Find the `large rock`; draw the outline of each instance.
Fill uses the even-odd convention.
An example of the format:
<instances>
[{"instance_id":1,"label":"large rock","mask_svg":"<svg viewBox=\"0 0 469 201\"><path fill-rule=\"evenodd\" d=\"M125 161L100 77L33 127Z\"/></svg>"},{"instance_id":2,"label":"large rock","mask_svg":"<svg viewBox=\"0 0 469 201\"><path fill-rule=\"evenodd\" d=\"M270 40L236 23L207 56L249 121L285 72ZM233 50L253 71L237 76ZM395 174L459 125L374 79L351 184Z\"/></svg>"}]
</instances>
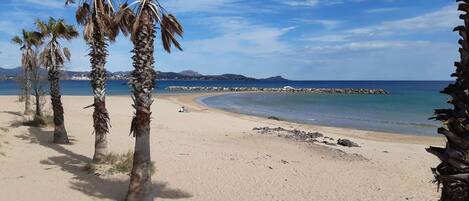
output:
<instances>
[{"instance_id":1,"label":"large rock","mask_svg":"<svg viewBox=\"0 0 469 201\"><path fill-rule=\"evenodd\" d=\"M348 147L360 147L357 143L350 141L352 140L344 139L338 139L337 142L337 144Z\"/></svg>"}]
</instances>

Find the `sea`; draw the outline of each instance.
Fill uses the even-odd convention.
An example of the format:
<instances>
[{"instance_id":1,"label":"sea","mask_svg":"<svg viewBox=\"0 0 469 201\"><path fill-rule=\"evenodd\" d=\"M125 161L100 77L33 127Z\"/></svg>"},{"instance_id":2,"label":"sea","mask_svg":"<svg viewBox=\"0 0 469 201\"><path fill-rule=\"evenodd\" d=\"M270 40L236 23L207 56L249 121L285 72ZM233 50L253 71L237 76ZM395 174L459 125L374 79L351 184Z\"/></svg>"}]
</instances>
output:
<instances>
[{"instance_id":1,"label":"sea","mask_svg":"<svg viewBox=\"0 0 469 201\"><path fill-rule=\"evenodd\" d=\"M310 124L377 131L413 135L437 136L436 129L441 126L441 122L429 120L435 109L452 107L446 103L448 96L438 93L451 81L158 81L155 93L174 93L164 89L169 86L255 87L280 87L289 86L293 87L330 88L351 88L384 89L390 94L384 95L360 95L338 94L295 94L273 93L242 93L217 95L199 98L197 101L207 106L237 113L266 117L274 116L286 121ZM78 81L66 80L61 82L62 95L91 95L90 81ZM130 95L130 89L126 81L118 81L112 80L107 82L107 95ZM14 80L0 81L0 95L18 95L20 90L19 86Z\"/></svg>"}]
</instances>

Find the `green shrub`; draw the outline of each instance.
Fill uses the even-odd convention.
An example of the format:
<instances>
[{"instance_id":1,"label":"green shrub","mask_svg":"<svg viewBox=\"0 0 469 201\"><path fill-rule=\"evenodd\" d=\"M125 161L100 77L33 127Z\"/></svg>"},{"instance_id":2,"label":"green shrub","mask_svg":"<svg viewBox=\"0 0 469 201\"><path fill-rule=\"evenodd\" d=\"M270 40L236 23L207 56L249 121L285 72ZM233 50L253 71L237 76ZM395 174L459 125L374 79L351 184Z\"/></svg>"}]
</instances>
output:
<instances>
[{"instance_id":1,"label":"green shrub","mask_svg":"<svg viewBox=\"0 0 469 201\"><path fill-rule=\"evenodd\" d=\"M129 152L122 154L110 153L105 156L102 162L103 163L98 164L91 162L87 164L84 168L84 169L90 173L97 174L110 174L110 175L119 173L126 174L130 174L131 171L133 166L133 153L134 152L130 151ZM156 169L153 161L151 161L150 168L150 173L153 174L155 173Z\"/></svg>"},{"instance_id":2,"label":"green shrub","mask_svg":"<svg viewBox=\"0 0 469 201\"><path fill-rule=\"evenodd\" d=\"M49 115L41 117L35 116L33 120L24 121L20 124L24 126L37 127L52 127L54 124L53 120L53 116ZM18 124L13 124L16 125Z\"/></svg>"}]
</instances>

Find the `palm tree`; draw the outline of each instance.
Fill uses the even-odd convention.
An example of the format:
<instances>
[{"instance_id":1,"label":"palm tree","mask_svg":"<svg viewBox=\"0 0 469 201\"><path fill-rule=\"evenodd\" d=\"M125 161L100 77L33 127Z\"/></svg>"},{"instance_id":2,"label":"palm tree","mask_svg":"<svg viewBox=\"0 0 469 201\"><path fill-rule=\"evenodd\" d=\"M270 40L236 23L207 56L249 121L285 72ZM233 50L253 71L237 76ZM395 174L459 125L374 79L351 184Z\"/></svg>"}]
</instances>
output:
<instances>
[{"instance_id":1,"label":"palm tree","mask_svg":"<svg viewBox=\"0 0 469 201\"><path fill-rule=\"evenodd\" d=\"M131 124L131 133L136 137L133 164L129 187L126 199L128 201L134 201L153 200L150 190L151 186L151 178L150 169L151 165L150 146L150 130L151 106L153 102L152 91L155 86L156 73L153 67L154 62L154 43L156 28L159 24L164 49L169 52L173 43L176 48L182 50L174 35L182 36L183 32L183 28L174 16L167 13L157 0L138 0L128 6L123 4L116 18L119 23L126 25L122 27L131 33L131 39L134 45L132 52L134 69L131 73L132 77L129 82L132 88L132 92L133 106L136 111Z\"/></svg>"},{"instance_id":2,"label":"palm tree","mask_svg":"<svg viewBox=\"0 0 469 201\"><path fill-rule=\"evenodd\" d=\"M109 132L109 116L105 102L105 95L106 73L105 66L106 62L108 41L114 41L118 31L117 27L113 25L114 8L112 0L80 0L76 13L76 19L79 24L84 26L84 39L90 48L89 57L90 55L91 73L91 83L94 96L94 103L87 107L94 107L93 119L95 138L95 150L93 160L96 163L101 163L108 152L108 145L107 135ZM67 0L65 4L74 3L76 2L73 0Z\"/></svg>"},{"instance_id":3,"label":"palm tree","mask_svg":"<svg viewBox=\"0 0 469 201\"><path fill-rule=\"evenodd\" d=\"M69 142L68 136L64 124L64 113L61 98L59 81L60 71L65 61L70 59L71 54L67 48L62 48L59 42L60 39L70 40L78 36L78 32L74 26L66 24L63 19L55 19L50 17L48 21L44 22L40 20L36 20L36 25L44 37L47 37L48 41L40 55L40 61L43 66L47 68L48 72L48 79L50 83L50 90L51 100L53 108L54 124L55 126L53 143L68 144Z\"/></svg>"},{"instance_id":4,"label":"palm tree","mask_svg":"<svg viewBox=\"0 0 469 201\"><path fill-rule=\"evenodd\" d=\"M24 73L24 87L25 105L25 109L24 114L28 115L33 113L31 106L31 102L30 98L31 92L31 76L34 69L38 67L37 62L37 51L32 48L36 47L36 48L42 44L42 37L41 33L33 31L29 31L22 29L22 37L19 36L15 36L12 38L12 42L20 46L22 51L22 57L21 62Z\"/></svg>"},{"instance_id":5,"label":"palm tree","mask_svg":"<svg viewBox=\"0 0 469 201\"><path fill-rule=\"evenodd\" d=\"M432 118L444 122L444 127L439 128L437 132L447 137L447 143L445 148L435 147L428 147L427 151L437 156L442 161L437 167L432 169L435 176L435 181L442 185L441 194L441 201L456 201L469 200L469 139L468 135L469 131L469 95L467 92L469 89L469 40L468 36L469 22L469 14L468 16L469 6L468 1L464 1L459 4L458 10L464 12L459 18L464 20L464 25L457 27L453 30L458 32L461 38L458 42L461 46L459 50L460 56L460 61L455 63L456 71L450 76L456 77L456 81L445 88L441 93L451 96L448 102L453 105L453 109L441 109L435 110L435 116Z\"/></svg>"}]
</instances>

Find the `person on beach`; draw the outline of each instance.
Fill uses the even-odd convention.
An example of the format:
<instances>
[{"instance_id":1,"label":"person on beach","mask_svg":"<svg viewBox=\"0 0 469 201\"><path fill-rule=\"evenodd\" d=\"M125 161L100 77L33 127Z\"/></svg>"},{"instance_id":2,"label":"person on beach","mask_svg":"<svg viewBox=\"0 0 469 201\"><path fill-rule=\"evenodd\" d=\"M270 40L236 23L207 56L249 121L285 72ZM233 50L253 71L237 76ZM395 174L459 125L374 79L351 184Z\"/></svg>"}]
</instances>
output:
<instances>
[{"instance_id":1,"label":"person on beach","mask_svg":"<svg viewBox=\"0 0 469 201\"><path fill-rule=\"evenodd\" d=\"M187 108L186 110L185 106L182 106L179 110L178 112L182 113L187 112Z\"/></svg>"}]
</instances>

